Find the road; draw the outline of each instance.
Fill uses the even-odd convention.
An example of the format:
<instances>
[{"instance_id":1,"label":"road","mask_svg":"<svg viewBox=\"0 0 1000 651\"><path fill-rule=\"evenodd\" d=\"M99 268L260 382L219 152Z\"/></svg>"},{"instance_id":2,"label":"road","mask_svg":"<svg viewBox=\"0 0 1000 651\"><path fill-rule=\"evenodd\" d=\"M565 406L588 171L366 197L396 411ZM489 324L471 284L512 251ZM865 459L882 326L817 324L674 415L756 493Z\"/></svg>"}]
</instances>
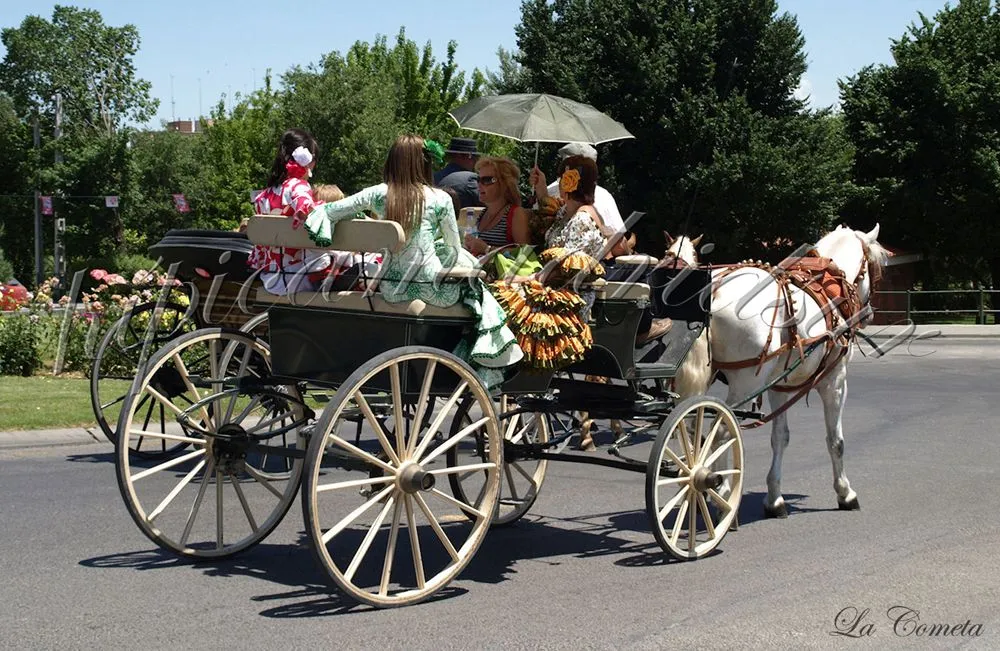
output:
<instances>
[{"instance_id":1,"label":"road","mask_svg":"<svg viewBox=\"0 0 1000 651\"><path fill-rule=\"evenodd\" d=\"M0 553L1 647L16 649L133 648L306 648L310 647L439 649L504 648L606 648L661 649L669 646L773 649L1000 648L1000 492L996 488L1000 411L1000 342L924 342L877 360L856 357L851 368L850 393L845 417L846 469L863 507L858 513L837 511L818 397L791 410L791 442L784 461L784 494L791 511L787 520L763 520L761 503L770 453L767 430L746 431L747 481L739 530L728 535L715 555L690 563L667 561L653 539L643 510L643 477L590 466L555 466L532 512L514 527L493 530L463 575L431 603L383 612L351 604L324 583L309 551L300 542L303 530L298 503L270 539L233 560L188 564L161 552L136 529L119 498L109 445L10 450L0 453ZM956 637L918 638L919 624L947 624ZM860 637L832 635L838 629Z\"/></svg>"}]
</instances>

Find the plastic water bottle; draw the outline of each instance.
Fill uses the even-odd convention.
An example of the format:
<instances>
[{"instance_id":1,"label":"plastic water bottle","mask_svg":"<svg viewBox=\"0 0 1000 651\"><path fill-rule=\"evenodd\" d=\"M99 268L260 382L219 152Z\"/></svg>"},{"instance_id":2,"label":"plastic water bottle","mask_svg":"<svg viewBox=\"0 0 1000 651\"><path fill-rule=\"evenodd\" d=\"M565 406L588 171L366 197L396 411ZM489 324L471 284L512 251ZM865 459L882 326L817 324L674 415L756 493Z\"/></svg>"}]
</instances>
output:
<instances>
[{"instance_id":1,"label":"plastic water bottle","mask_svg":"<svg viewBox=\"0 0 1000 651\"><path fill-rule=\"evenodd\" d=\"M463 231L465 235L470 235L477 238L479 234L478 227L478 220L480 209L473 207L468 207L461 210L463 211L464 217Z\"/></svg>"}]
</instances>

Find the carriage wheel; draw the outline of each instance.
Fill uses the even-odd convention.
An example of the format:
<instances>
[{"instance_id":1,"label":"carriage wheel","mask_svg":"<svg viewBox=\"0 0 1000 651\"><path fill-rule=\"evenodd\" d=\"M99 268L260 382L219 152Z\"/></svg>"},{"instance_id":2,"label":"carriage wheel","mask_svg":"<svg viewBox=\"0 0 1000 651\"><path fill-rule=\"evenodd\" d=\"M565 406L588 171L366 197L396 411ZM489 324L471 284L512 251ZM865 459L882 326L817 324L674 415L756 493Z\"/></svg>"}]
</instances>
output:
<instances>
[{"instance_id":1,"label":"carriage wheel","mask_svg":"<svg viewBox=\"0 0 1000 651\"><path fill-rule=\"evenodd\" d=\"M740 428L730 408L714 397L702 396L689 398L675 407L660 429L649 459L646 476L646 509L655 537L664 550L680 560L697 559L711 552L721 541L735 520L742 494L744 457Z\"/></svg>"},{"instance_id":2,"label":"carriage wheel","mask_svg":"<svg viewBox=\"0 0 1000 651\"><path fill-rule=\"evenodd\" d=\"M446 586L468 563L484 539L497 505L502 446L494 405L483 384L468 365L451 354L435 348L411 346L382 353L357 369L341 386L315 430L308 450L302 500L306 527L316 558L334 583L356 600L383 608L421 602ZM478 507L471 506L442 491L438 482L448 475L471 471L485 471L485 491ZM485 440L489 454L466 465L450 466L445 463L446 453L454 446L481 436ZM456 405L470 400L476 419L446 439L437 434L449 430ZM368 398L387 392L392 401L370 402ZM428 422L423 413L428 408L433 411L427 427L414 425ZM386 416L394 423L391 430L381 424ZM431 390L441 398L430 402ZM389 411L381 414L373 405Z\"/></svg>"},{"instance_id":3,"label":"carriage wheel","mask_svg":"<svg viewBox=\"0 0 1000 651\"><path fill-rule=\"evenodd\" d=\"M166 303L158 309L155 301L133 307L111 326L100 343L90 371L90 391L92 407L98 426L113 445L116 440L115 427L132 381L139 372L140 362L144 354L147 360L167 342L195 328L195 323L189 316L186 308L176 303ZM138 452L151 455L165 454L172 448L185 445L163 440L142 439ZM154 409L154 405L150 403L147 408ZM149 335L148 345L144 344Z\"/></svg>"},{"instance_id":4,"label":"carriage wheel","mask_svg":"<svg viewBox=\"0 0 1000 651\"><path fill-rule=\"evenodd\" d=\"M144 534L161 547L187 557L216 558L232 555L259 542L277 526L294 499L301 475L304 440L300 431L307 417L297 387L267 384L271 356L264 342L234 330L207 328L185 334L167 344L151 359L130 390L119 421L116 464L119 487L130 513ZM135 452L144 438L182 444L152 458ZM144 405L152 403L165 427L150 429ZM282 459L278 466L268 466L265 459Z\"/></svg>"},{"instance_id":5,"label":"carriage wheel","mask_svg":"<svg viewBox=\"0 0 1000 651\"><path fill-rule=\"evenodd\" d=\"M527 513L536 500L546 473L547 460L525 459L510 461L505 454L501 477L500 496L497 511L494 515L493 525L506 525L515 522ZM501 413L500 428L505 441L515 444L539 444L549 442L549 416L538 413L522 413L504 417L505 413L515 410L517 405L505 395L501 399ZM450 474L448 478L455 497L465 503L479 507L487 487L488 474L480 469ZM486 461L490 453L484 436L480 434L474 438L470 437L448 450L448 466L467 466ZM474 417L472 400L466 400L460 406L452 423L452 437L469 425Z\"/></svg>"}]
</instances>

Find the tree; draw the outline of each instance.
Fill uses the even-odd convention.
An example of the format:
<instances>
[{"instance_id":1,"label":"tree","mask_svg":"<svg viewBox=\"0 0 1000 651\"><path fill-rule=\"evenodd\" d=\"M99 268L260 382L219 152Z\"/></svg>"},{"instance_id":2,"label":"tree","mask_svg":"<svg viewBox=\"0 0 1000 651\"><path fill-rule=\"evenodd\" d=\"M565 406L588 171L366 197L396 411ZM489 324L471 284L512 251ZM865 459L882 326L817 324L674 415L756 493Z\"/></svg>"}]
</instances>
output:
<instances>
[{"instance_id":1,"label":"tree","mask_svg":"<svg viewBox=\"0 0 1000 651\"><path fill-rule=\"evenodd\" d=\"M0 86L9 94L15 115L25 124L37 116L43 134L42 157L34 162L32 175L37 175L43 193L54 196L59 217L67 218L66 246L68 254L82 264L95 257L107 257L121 250L125 230L117 212L105 209L102 196L108 194L126 195L130 151L128 123L145 123L155 112L159 101L150 97L150 83L136 77L133 60L139 45L138 30L133 26L114 27L106 25L98 11L56 5L50 22L38 16L27 16L18 28L5 28L0 35L7 52L0 66ZM30 238L19 238L19 249L9 251L16 262L30 255ZM61 96L61 136L57 141L49 135L54 133L57 95ZM58 151L63 162L53 162Z\"/></svg>"},{"instance_id":2,"label":"tree","mask_svg":"<svg viewBox=\"0 0 1000 651\"><path fill-rule=\"evenodd\" d=\"M38 16L27 16L18 28L5 28L0 35L7 52L0 66L0 84L11 96L19 115L25 116L37 111L50 121L55 111L55 95L62 94L66 131L91 130L111 135L128 121L142 123L148 121L155 113L159 101L149 97L150 83L136 77L132 59L138 50L139 36L135 26L112 27L105 25L98 11L56 5L50 22Z\"/></svg>"},{"instance_id":3,"label":"tree","mask_svg":"<svg viewBox=\"0 0 1000 651\"><path fill-rule=\"evenodd\" d=\"M482 94L488 82L481 72L473 70L470 81L455 63L456 43L450 42L444 62L436 62L430 43L421 48L406 36L402 28L391 47L384 36L377 37L373 43L357 42L344 54L334 52L325 56L319 66L297 67L284 74L285 102L289 123L311 130L322 147L317 173L318 179L339 184L347 192L381 181L381 170L389 147L399 134L412 132L444 142L457 133L459 128L446 113L456 106ZM509 143L499 144L495 138L483 137L481 146L492 151L508 151Z\"/></svg>"},{"instance_id":4,"label":"tree","mask_svg":"<svg viewBox=\"0 0 1000 651\"><path fill-rule=\"evenodd\" d=\"M31 232L33 216L33 199L26 197L29 179L30 161L32 157L30 128L18 118L10 97L0 91L0 248L6 251L9 264L14 268L12 274L26 283L33 278L33 252L25 233Z\"/></svg>"},{"instance_id":5,"label":"tree","mask_svg":"<svg viewBox=\"0 0 1000 651\"><path fill-rule=\"evenodd\" d=\"M793 16L777 13L776 0L650 0L638 3L627 0L525 0L517 29L519 72L508 65L495 80L501 92L546 92L589 103L623 123L637 138L601 146L601 183L616 193L624 215L636 209L647 213L638 229L645 249L662 253L662 230L705 231L719 249L718 257L760 253L760 245L780 239L812 238L828 228L849 190L849 150L836 121L826 112L808 112L793 94L806 68L803 39Z\"/></svg>"},{"instance_id":6,"label":"tree","mask_svg":"<svg viewBox=\"0 0 1000 651\"><path fill-rule=\"evenodd\" d=\"M854 175L863 193L850 205L853 219L865 221L880 220L885 234L893 234L900 245L930 258L937 285L950 280L1000 283L1000 224L996 221L1000 206L1000 113L996 110L1000 91L1000 14L988 0L960 0L955 7L946 7L931 18L922 14L892 46L893 64L869 66L840 84L845 127L856 149Z\"/></svg>"}]
</instances>

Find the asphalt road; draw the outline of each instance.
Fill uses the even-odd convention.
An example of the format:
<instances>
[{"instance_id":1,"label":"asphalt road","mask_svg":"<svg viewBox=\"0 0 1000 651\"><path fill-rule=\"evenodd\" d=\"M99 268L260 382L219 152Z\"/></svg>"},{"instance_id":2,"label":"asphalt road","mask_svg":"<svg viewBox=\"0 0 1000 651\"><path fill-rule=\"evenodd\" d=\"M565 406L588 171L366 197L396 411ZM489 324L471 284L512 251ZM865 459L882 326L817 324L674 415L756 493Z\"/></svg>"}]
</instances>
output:
<instances>
[{"instance_id":1,"label":"asphalt road","mask_svg":"<svg viewBox=\"0 0 1000 651\"><path fill-rule=\"evenodd\" d=\"M879 360L854 359L845 423L847 473L863 505L860 512L837 511L818 398L791 411L791 443L784 461L784 494L792 512L787 520L763 520L761 502L770 455L768 430L745 432L748 472L739 530L727 536L714 556L690 563L667 561L651 535L643 508L643 476L587 466L556 465L530 515L512 528L493 530L466 571L437 599L414 607L384 611L353 605L325 584L302 540L301 510L297 502L270 539L233 560L190 564L160 551L135 528L118 495L109 445L0 451L0 604L0 647L16 649L133 648L457 648L630 648L893 649L1000 648L1000 492L997 488L1000 408L1000 342L924 342ZM946 624L955 637L929 637L917 624Z\"/></svg>"}]
</instances>

